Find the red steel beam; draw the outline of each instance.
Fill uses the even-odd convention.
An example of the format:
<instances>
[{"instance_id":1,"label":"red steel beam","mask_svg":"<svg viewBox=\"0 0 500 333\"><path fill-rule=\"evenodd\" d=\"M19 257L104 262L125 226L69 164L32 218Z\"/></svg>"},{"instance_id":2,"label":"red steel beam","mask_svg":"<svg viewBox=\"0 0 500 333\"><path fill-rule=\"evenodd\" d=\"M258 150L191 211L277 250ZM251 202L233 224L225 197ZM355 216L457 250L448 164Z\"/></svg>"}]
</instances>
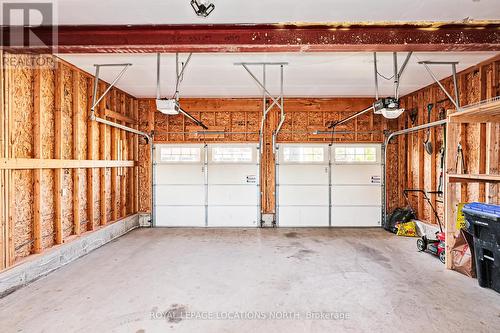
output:
<instances>
[{"instance_id":1,"label":"red steel beam","mask_svg":"<svg viewBox=\"0 0 500 333\"><path fill-rule=\"evenodd\" d=\"M500 21L492 21L478 22L469 23L419 23L385 24L381 23L367 24L317 24L215 25L150 25L128 26L73 26L39 27L29 29L46 45L57 44L56 53L117 53L192 52L282 52L389 51L500 51ZM2 27L3 37L3 45L7 48L10 35L9 27ZM47 47L32 46L28 48L35 52L47 51ZM57 43L52 43L53 27L57 29ZM29 28L24 28L26 34Z\"/></svg>"}]
</instances>

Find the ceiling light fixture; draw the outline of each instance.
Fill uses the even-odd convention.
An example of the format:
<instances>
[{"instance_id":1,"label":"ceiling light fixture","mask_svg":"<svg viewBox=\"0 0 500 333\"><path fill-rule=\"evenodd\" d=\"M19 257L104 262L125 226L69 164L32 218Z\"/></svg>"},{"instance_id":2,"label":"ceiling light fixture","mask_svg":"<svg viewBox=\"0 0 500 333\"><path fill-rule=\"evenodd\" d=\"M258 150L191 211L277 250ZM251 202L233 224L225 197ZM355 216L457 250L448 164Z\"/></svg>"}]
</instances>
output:
<instances>
[{"instance_id":1,"label":"ceiling light fixture","mask_svg":"<svg viewBox=\"0 0 500 333\"><path fill-rule=\"evenodd\" d=\"M215 9L215 5L207 0L191 0L191 5L197 16L204 17L208 17L213 11Z\"/></svg>"}]
</instances>

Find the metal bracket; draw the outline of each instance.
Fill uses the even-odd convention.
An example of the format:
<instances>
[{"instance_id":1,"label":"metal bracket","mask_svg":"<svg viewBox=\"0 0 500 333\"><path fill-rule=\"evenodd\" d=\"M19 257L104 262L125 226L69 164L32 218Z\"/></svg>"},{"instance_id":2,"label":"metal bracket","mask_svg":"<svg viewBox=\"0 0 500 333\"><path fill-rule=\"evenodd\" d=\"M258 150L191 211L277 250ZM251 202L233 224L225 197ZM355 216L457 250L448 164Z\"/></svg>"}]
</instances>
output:
<instances>
[{"instance_id":1,"label":"metal bracket","mask_svg":"<svg viewBox=\"0 0 500 333\"><path fill-rule=\"evenodd\" d=\"M259 140L259 144L261 155L263 151L262 147L263 145L263 132L268 112L276 105L280 110L281 116L280 121L276 130L273 134L273 152L275 152L276 142L276 138L282 127L286 117L284 109L284 94L283 90L284 82L284 66L288 65L288 62L238 62L233 65L241 65L262 89L263 93L263 116L261 122ZM279 96L275 97L267 90L266 83L266 66L280 66L280 92ZM256 77L248 67L249 65L262 66L263 74L262 82ZM267 106L267 100L268 98L272 100L271 106Z\"/></svg>"},{"instance_id":2,"label":"metal bracket","mask_svg":"<svg viewBox=\"0 0 500 333\"><path fill-rule=\"evenodd\" d=\"M95 108L107 94L116 84L120 80L127 70L133 64L127 63L123 64L95 64L96 69L95 76L92 102L91 113L91 119L94 120L95 114ZM102 95L97 99L98 88L100 69L102 67L123 67L122 71L116 77Z\"/></svg>"},{"instance_id":3,"label":"metal bracket","mask_svg":"<svg viewBox=\"0 0 500 333\"><path fill-rule=\"evenodd\" d=\"M399 100L399 91L400 81L403 74L408 64L413 52L408 52L408 53L400 69L399 67L398 69L397 52L393 52L393 62L394 72L393 76L394 80L394 98ZM375 96L378 101L379 97L378 78L379 76L385 79L389 80L392 78L387 78L378 72L377 61L377 54L375 51L373 54L374 66L375 88Z\"/></svg>"},{"instance_id":4,"label":"metal bracket","mask_svg":"<svg viewBox=\"0 0 500 333\"><path fill-rule=\"evenodd\" d=\"M432 78L438 85L440 88L455 106L457 111L461 109L460 104L460 98L458 88L457 80L457 76L456 65L460 62L443 62L425 61L421 61L417 63L424 65L427 71ZM454 89L455 98L453 98L432 71L429 65L451 65L452 69L452 74Z\"/></svg>"},{"instance_id":5,"label":"metal bracket","mask_svg":"<svg viewBox=\"0 0 500 333\"><path fill-rule=\"evenodd\" d=\"M185 62L182 62L179 71L179 55L180 54L176 53L176 85L175 92L173 97L177 100L179 100L179 88L181 81L182 83L184 73L190 60L192 56L192 52L191 54L190 52Z\"/></svg>"}]
</instances>

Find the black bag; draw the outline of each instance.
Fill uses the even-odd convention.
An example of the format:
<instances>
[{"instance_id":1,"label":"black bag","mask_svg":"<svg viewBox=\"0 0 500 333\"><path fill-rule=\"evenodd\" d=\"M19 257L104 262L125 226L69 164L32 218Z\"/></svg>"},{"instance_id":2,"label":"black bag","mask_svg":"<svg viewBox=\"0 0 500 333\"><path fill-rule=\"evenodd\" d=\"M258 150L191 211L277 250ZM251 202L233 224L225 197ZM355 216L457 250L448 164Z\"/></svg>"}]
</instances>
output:
<instances>
[{"instance_id":1,"label":"black bag","mask_svg":"<svg viewBox=\"0 0 500 333\"><path fill-rule=\"evenodd\" d=\"M383 227L384 227L384 229L395 234L397 233L396 223L405 223L411 221L411 220L416 218L415 214L412 209L408 208L396 208L390 215Z\"/></svg>"}]
</instances>

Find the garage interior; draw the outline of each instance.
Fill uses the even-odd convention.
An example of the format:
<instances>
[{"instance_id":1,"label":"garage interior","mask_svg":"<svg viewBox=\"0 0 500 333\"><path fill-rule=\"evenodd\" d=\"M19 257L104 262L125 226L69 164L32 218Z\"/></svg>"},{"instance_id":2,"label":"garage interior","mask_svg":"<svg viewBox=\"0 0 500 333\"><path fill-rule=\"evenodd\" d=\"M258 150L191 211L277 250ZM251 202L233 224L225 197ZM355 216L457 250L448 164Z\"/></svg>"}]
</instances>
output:
<instances>
[{"instance_id":1,"label":"garage interior","mask_svg":"<svg viewBox=\"0 0 500 333\"><path fill-rule=\"evenodd\" d=\"M171 330L190 332L276 331L280 332L470 330L493 333L500 323L499 292L479 286L477 280L457 271L456 243L462 231L458 221L464 203L500 204L500 34L499 5L491 1L465 1L458 7L451 1L397 4L354 1L361 12L352 5L291 1L293 10L270 0L264 12L257 3L219 0L212 2L178 0L168 4L155 1L111 1L106 6L96 1L56 3L57 19L53 24L15 28L2 22L0 148L0 325L5 332L85 331L148 332ZM432 234L442 230L446 243L441 259L417 249L417 237L401 237L386 230L396 210L410 207L420 230ZM493 253L492 280L500 280L500 251ZM16 33L33 34L36 44L12 38Z\"/></svg>"}]
</instances>

